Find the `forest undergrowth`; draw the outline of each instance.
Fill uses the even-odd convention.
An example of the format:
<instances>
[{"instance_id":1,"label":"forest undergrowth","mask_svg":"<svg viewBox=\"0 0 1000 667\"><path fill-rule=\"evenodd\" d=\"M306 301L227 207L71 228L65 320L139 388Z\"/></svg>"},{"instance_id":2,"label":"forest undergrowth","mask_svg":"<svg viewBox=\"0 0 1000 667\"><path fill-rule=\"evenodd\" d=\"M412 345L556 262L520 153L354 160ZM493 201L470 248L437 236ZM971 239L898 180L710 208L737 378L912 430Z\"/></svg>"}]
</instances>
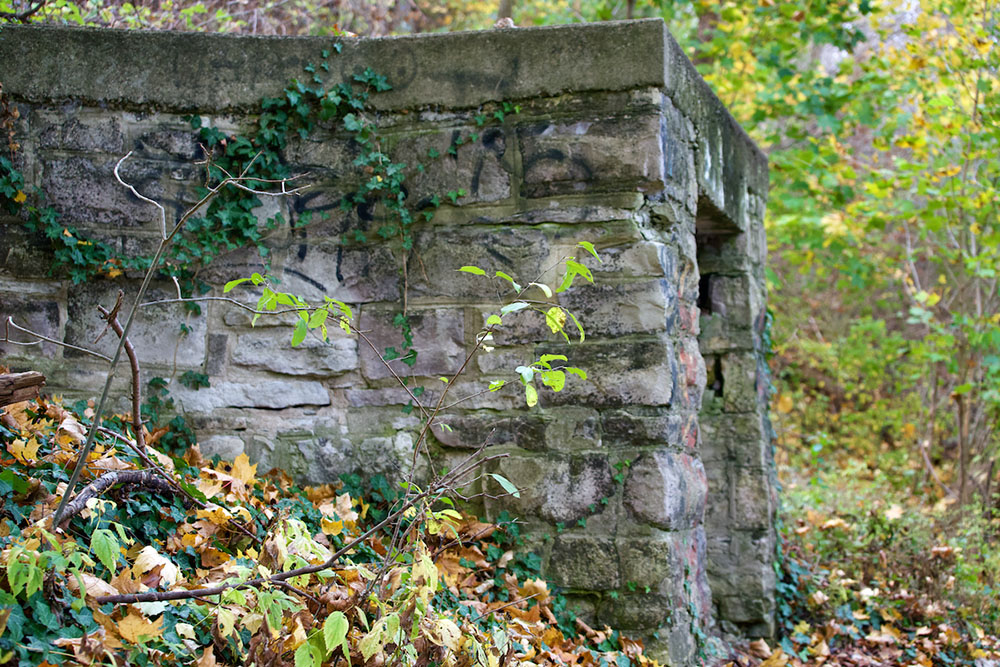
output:
<instances>
[{"instance_id":1,"label":"forest undergrowth","mask_svg":"<svg viewBox=\"0 0 1000 667\"><path fill-rule=\"evenodd\" d=\"M64 664L307 666L325 664L381 664L498 665L507 664L628 666L654 664L643 655L643 645L609 628L592 628L565 611L565 600L540 577L538 556L522 551L518 524L506 516L491 524L462 513L444 498L428 511L409 506L401 523L392 522L407 494L381 477L366 481L352 475L332 484L301 488L279 469L262 475L244 454L232 462L203 458L196 444L189 446L164 426L147 433L145 454L134 445L127 414L107 419L82 476L91 490L114 474L117 486L106 493L79 493L85 501L68 505L62 531L45 527L65 490L69 466L74 461L93 412L93 401L64 406L58 399L41 399L7 406L0 422L0 563L0 665L47 667ZM342 555L331 569L262 584L259 580L337 556ZM399 562L386 562L387 546L400 529L407 547ZM206 591L189 597L190 589Z\"/></svg>"}]
</instances>

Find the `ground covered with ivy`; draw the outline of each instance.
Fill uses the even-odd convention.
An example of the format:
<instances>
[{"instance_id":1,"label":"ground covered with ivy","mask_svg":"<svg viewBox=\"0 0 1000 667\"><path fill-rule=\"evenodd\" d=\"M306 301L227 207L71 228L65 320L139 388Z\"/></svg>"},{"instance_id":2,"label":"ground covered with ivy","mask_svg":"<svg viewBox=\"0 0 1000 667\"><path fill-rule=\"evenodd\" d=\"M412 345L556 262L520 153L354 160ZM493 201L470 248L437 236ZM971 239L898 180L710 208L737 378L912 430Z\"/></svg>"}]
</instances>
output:
<instances>
[{"instance_id":1,"label":"ground covered with ivy","mask_svg":"<svg viewBox=\"0 0 1000 667\"><path fill-rule=\"evenodd\" d=\"M67 664L316 666L337 664L488 665L517 664L650 665L641 645L609 628L591 628L565 611L565 601L539 576L537 556L516 551L521 541L516 522L485 523L456 511L448 500L408 509L399 522L389 521L405 494L381 478L366 483L349 476L336 484L301 488L279 470L263 475L242 455L233 462L204 459L196 446L186 446L176 425L147 432L145 453L136 448L124 416L106 420L85 468L84 490L113 473L119 482L92 496L60 529L51 524L92 414L92 405L41 399L5 407L0 433L0 665L43 666ZM272 575L327 561L342 552L332 568L271 583ZM406 540L402 555L388 560L386 547L397 530ZM214 588L222 592L185 598L186 590Z\"/></svg>"}]
</instances>

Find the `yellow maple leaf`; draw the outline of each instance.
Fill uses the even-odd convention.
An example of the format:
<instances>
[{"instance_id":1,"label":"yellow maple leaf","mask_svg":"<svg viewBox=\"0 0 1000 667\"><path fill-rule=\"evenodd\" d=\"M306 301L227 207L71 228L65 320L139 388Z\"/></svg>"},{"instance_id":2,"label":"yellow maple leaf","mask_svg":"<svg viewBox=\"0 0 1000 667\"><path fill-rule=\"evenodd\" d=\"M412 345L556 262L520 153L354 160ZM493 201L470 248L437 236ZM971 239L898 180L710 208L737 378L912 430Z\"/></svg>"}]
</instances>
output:
<instances>
[{"instance_id":1,"label":"yellow maple leaf","mask_svg":"<svg viewBox=\"0 0 1000 667\"><path fill-rule=\"evenodd\" d=\"M235 460L232 465L231 475L245 484L250 484L255 478L257 464L250 465L248 456L244 453L239 455Z\"/></svg>"},{"instance_id":2,"label":"yellow maple leaf","mask_svg":"<svg viewBox=\"0 0 1000 667\"><path fill-rule=\"evenodd\" d=\"M162 625L163 621L162 617L158 618L153 622L136 613L132 612L119 622L117 629L122 638L131 643L141 643L142 638L149 639L161 638L163 630Z\"/></svg>"},{"instance_id":3,"label":"yellow maple leaf","mask_svg":"<svg viewBox=\"0 0 1000 667\"><path fill-rule=\"evenodd\" d=\"M14 202L20 204L25 202L27 198L26 194L22 191L19 190L13 199Z\"/></svg>"},{"instance_id":4,"label":"yellow maple leaf","mask_svg":"<svg viewBox=\"0 0 1000 667\"><path fill-rule=\"evenodd\" d=\"M344 523L343 521L336 521L323 517L321 520L321 527L324 534L332 536L337 536L343 531Z\"/></svg>"},{"instance_id":5,"label":"yellow maple leaf","mask_svg":"<svg viewBox=\"0 0 1000 667\"><path fill-rule=\"evenodd\" d=\"M23 464L35 463L36 457L40 444L34 436L26 441L22 439L17 439L7 444L7 450L12 455Z\"/></svg>"}]
</instances>

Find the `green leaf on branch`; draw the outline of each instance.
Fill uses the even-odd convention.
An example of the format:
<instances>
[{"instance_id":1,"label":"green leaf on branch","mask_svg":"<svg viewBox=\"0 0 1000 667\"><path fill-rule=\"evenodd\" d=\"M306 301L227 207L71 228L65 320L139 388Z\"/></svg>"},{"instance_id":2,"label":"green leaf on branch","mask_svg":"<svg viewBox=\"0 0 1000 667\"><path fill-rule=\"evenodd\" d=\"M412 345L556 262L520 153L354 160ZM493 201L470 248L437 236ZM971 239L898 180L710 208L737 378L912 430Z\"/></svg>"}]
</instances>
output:
<instances>
[{"instance_id":1,"label":"green leaf on branch","mask_svg":"<svg viewBox=\"0 0 1000 667\"><path fill-rule=\"evenodd\" d=\"M292 347L296 347L301 344L304 340L308 331L308 323L304 318L297 321L293 334L291 342Z\"/></svg>"},{"instance_id":2,"label":"green leaf on branch","mask_svg":"<svg viewBox=\"0 0 1000 667\"><path fill-rule=\"evenodd\" d=\"M554 334L562 331L567 319L566 311L561 308L556 306L549 309L545 313L547 325Z\"/></svg>"},{"instance_id":3,"label":"green leaf on branch","mask_svg":"<svg viewBox=\"0 0 1000 667\"><path fill-rule=\"evenodd\" d=\"M490 473L490 476L495 479L505 492L516 498L520 498L520 493L516 486L509 481L506 477L495 473Z\"/></svg>"},{"instance_id":4,"label":"green leaf on branch","mask_svg":"<svg viewBox=\"0 0 1000 667\"><path fill-rule=\"evenodd\" d=\"M506 273L502 271L496 271L495 276L501 278L510 282L514 289L514 290L519 292L521 291L521 287L511 276Z\"/></svg>"},{"instance_id":5,"label":"green leaf on branch","mask_svg":"<svg viewBox=\"0 0 1000 667\"><path fill-rule=\"evenodd\" d=\"M577 245L585 250L595 257L599 262L602 262L595 249L593 244L589 242L585 241L580 241Z\"/></svg>"},{"instance_id":6,"label":"green leaf on branch","mask_svg":"<svg viewBox=\"0 0 1000 667\"><path fill-rule=\"evenodd\" d=\"M250 280L250 278L241 278L230 281L225 284L223 292L228 293L234 288L239 285Z\"/></svg>"},{"instance_id":7,"label":"green leaf on branch","mask_svg":"<svg viewBox=\"0 0 1000 667\"><path fill-rule=\"evenodd\" d=\"M562 282L555 292L563 292L571 286L575 277L579 275L589 282L593 284L593 276L589 268L569 257L566 262L566 272Z\"/></svg>"},{"instance_id":8,"label":"green leaf on branch","mask_svg":"<svg viewBox=\"0 0 1000 667\"><path fill-rule=\"evenodd\" d=\"M501 309L501 315L504 315L522 310L529 307L529 304L524 302L520 301L505 305Z\"/></svg>"},{"instance_id":9,"label":"green leaf on branch","mask_svg":"<svg viewBox=\"0 0 1000 667\"><path fill-rule=\"evenodd\" d=\"M536 286L545 294L546 298L551 298L553 294L552 289L545 284L535 282L531 282L528 286Z\"/></svg>"},{"instance_id":10,"label":"green leaf on branch","mask_svg":"<svg viewBox=\"0 0 1000 667\"><path fill-rule=\"evenodd\" d=\"M533 384L525 384L525 397L526 403L528 407L533 407L537 404L538 400L537 390L535 388Z\"/></svg>"},{"instance_id":11,"label":"green leaf on branch","mask_svg":"<svg viewBox=\"0 0 1000 667\"><path fill-rule=\"evenodd\" d=\"M556 392L560 392L564 388L566 380L564 371L559 370L549 370L541 372L542 381L544 385L549 387Z\"/></svg>"},{"instance_id":12,"label":"green leaf on branch","mask_svg":"<svg viewBox=\"0 0 1000 667\"><path fill-rule=\"evenodd\" d=\"M335 611L326 618L323 627L323 635L328 657L335 647L342 646L346 655L349 651L349 647L345 642L349 628L349 622L346 616L340 611Z\"/></svg>"},{"instance_id":13,"label":"green leaf on branch","mask_svg":"<svg viewBox=\"0 0 1000 667\"><path fill-rule=\"evenodd\" d=\"M470 273L477 275L486 275L485 271L475 266L462 266L458 271Z\"/></svg>"}]
</instances>

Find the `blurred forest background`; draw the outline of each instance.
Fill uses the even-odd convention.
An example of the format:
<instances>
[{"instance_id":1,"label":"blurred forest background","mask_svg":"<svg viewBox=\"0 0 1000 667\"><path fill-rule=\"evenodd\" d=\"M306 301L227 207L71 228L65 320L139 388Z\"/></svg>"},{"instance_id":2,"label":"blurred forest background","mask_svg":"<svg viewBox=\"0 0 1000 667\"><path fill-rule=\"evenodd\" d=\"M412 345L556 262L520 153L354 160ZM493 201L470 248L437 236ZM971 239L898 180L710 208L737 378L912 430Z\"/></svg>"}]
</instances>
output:
<instances>
[{"instance_id":1,"label":"blurred forest background","mask_svg":"<svg viewBox=\"0 0 1000 667\"><path fill-rule=\"evenodd\" d=\"M487 29L507 15L518 27L660 16L719 97L770 157L771 177L768 217L773 398L772 411L783 496L782 614L790 650L822 652L814 632L828 618L892 645L891 620L911 629L910 637L949 637L941 627L951 623L971 639L999 629L1000 553L995 547L1000 525L1000 293L997 286L1000 267L1000 6L991 0L816 0L733 2L626 0L218 0L199 2L89 0L36 2L6 0L0 8L9 18L119 27L280 34L380 36L416 32ZM906 660L929 665L931 652L909 647Z\"/></svg>"}]
</instances>

